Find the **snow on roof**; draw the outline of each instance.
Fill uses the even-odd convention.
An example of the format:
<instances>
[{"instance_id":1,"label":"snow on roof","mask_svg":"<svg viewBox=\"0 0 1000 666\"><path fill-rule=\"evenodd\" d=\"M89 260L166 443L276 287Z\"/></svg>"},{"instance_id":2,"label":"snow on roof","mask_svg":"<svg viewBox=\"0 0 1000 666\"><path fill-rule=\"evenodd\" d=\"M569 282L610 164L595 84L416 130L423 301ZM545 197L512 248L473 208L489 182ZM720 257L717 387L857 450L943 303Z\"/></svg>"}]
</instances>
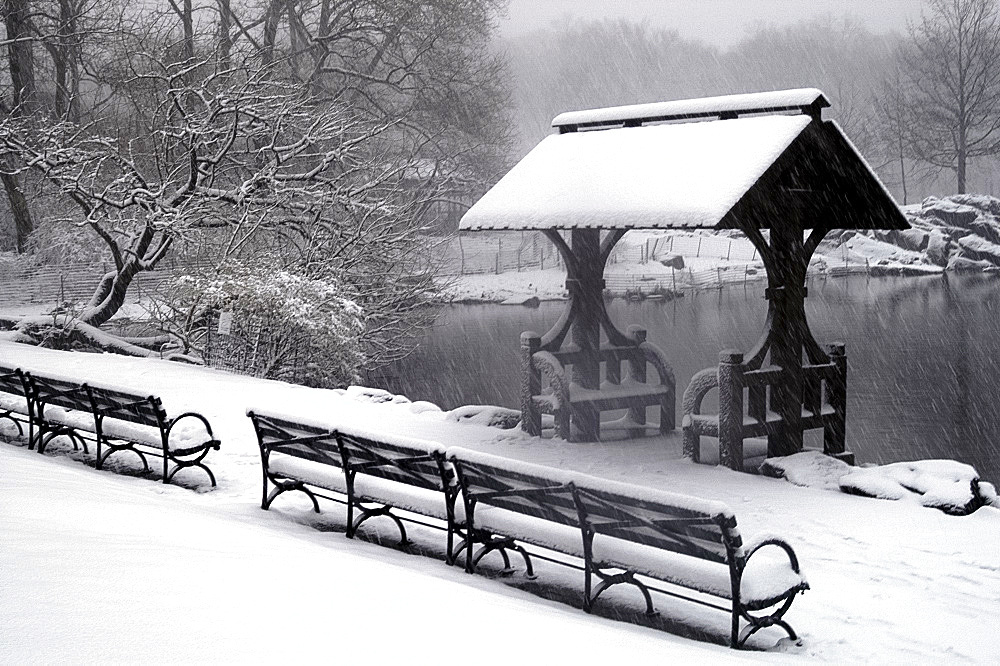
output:
<instances>
[{"instance_id":1,"label":"snow on roof","mask_svg":"<svg viewBox=\"0 0 1000 666\"><path fill-rule=\"evenodd\" d=\"M821 90L813 88L787 90L691 99L567 112L559 115L552 121L552 127L585 126L620 123L631 120L646 122L701 117L733 113L757 113L801 109L814 106L821 108L831 106Z\"/></svg>"},{"instance_id":2,"label":"snow on roof","mask_svg":"<svg viewBox=\"0 0 1000 666\"><path fill-rule=\"evenodd\" d=\"M459 227L464 230L490 229L647 228L710 228L716 225L811 122L809 115L774 115L719 121L658 125L550 135L538 145L465 214Z\"/></svg>"}]
</instances>

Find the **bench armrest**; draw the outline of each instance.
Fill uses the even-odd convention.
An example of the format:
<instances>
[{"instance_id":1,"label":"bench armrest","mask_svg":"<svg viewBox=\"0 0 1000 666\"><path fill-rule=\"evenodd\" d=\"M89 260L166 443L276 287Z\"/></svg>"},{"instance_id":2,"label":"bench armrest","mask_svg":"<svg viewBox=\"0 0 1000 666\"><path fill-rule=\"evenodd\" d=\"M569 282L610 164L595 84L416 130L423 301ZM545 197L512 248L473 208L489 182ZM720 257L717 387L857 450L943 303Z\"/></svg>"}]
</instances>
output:
<instances>
[{"instance_id":1,"label":"bench armrest","mask_svg":"<svg viewBox=\"0 0 1000 666\"><path fill-rule=\"evenodd\" d=\"M791 545L782 539L772 536L767 536L751 542L745 546L745 556L744 561L748 561L752 555L765 546L776 546L784 550L788 556L790 565L793 571L797 574L801 574L797 557Z\"/></svg>"},{"instance_id":2,"label":"bench armrest","mask_svg":"<svg viewBox=\"0 0 1000 666\"><path fill-rule=\"evenodd\" d=\"M172 448L171 453L178 455L183 455L196 452L208 448L212 448L216 450L220 449L220 442L214 438L214 433L208 420L201 414L194 412L185 412L171 420L167 428L166 436L168 443L170 435L177 423L186 418L195 418L202 422L204 426L209 439L196 446L181 448Z\"/></svg>"}]
</instances>

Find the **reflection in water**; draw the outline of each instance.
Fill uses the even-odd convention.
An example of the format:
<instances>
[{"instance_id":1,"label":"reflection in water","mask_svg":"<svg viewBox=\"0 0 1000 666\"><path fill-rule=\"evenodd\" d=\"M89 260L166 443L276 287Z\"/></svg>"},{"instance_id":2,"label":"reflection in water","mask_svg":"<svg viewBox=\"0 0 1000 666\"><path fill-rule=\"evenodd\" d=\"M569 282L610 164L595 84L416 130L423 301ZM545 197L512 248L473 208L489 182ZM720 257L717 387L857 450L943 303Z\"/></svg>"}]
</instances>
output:
<instances>
[{"instance_id":1,"label":"reflection in water","mask_svg":"<svg viewBox=\"0 0 1000 666\"><path fill-rule=\"evenodd\" d=\"M848 444L862 462L885 462L940 457L955 458L974 465L986 479L1000 480L1000 414L996 405L1000 397L1000 319L997 315L1000 281L986 276L812 279L806 308L815 337L821 343L846 341L848 358ZM383 383L391 390L451 408L465 404L491 404L519 407L519 334L525 330L545 331L555 322L564 304L546 303L536 309L497 305L444 307L437 326L409 358L388 369ZM674 368L680 395L695 371L715 364L722 348L750 350L760 333L766 308L762 282L752 285L690 294L674 301L627 302L618 298L609 304L609 311L621 329L635 323L648 329L649 340L663 349Z\"/></svg>"}]
</instances>

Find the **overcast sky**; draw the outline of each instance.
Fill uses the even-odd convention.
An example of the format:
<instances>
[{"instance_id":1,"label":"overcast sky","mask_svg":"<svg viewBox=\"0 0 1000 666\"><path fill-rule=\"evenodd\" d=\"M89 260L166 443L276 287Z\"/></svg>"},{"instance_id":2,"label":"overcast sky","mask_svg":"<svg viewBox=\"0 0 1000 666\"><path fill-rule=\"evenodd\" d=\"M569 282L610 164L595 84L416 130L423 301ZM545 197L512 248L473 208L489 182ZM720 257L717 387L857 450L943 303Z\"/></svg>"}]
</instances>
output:
<instances>
[{"instance_id":1,"label":"overcast sky","mask_svg":"<svg viewBox=\"0 0 1000 666\"><path fill-rule=\"evenodd\" d=\"M648 21L653 25L673 28L686 37L697 38L722 47L730 46L760 25L787 25L806 19L830 15L838 17L850 15L860 19L872 32L904 31L907 23L918 19L926 0L510 0L509 16L502 26L502 32L509 36L543 27L568 16L586 19L623 18Z\"/></svg>"}]
</instances>

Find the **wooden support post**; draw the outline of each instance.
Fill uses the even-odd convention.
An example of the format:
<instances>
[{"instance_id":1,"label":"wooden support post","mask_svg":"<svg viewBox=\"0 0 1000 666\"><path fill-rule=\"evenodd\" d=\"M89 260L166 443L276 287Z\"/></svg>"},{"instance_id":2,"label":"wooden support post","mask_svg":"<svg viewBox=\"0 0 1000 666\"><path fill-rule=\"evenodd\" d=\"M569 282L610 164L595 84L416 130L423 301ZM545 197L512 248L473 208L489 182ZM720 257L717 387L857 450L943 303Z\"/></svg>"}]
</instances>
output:
<instances>
[{"instance_id":1,"label":"wooden support post","mask_svg":"<svg viewBox=\"0 0 1000 666\"><path fill-rule=\"evenodd\" d=\"M572 340L580 350L579 360L573 364L572 381L585 389L600 389L600 348L601 314L603 310L603 264L600 251L600 229L574 229L571 238L572 250L577 259L577 279L568 283L573 293L571 297L579 303L578 315L571 330ZM574 410L573 415L581 441L597 441L599 437L599 411L589 404L583 404Z\"/></svg>"},{"instance_id":2,"label":"wooden support post","mask_svg":"<svg viewBox=\"0 0 1000 666\"><path fill-rule=\"evenodd\" d=\"M720 353L718 371L719 405L719 430L720 464L737 471L742 471L744 459L743 452L743 353L732 350L726 350Z\"/></svg>"},{"instance_id":3,"label":"wooden support post","mask_svg":"<svg viewBox=\"0 0 1000 666\"><path fill-rule=\"evenodd\" d=\"M824 424L824 452L835 457L850 456L849 462L853 464L853 455L846 454L846 388L847 372L846 349L844 343L835 343L828 346L827 350L831 360L836 368L833 378L826 382L826 401L833 409L835 415Z\"/></svg>"},{"instance_id":4,"label":"wooden support post","mask_svg":"<svg viewBox=\"0 0 1000 666\"><path fill-rule=\"evenodd\" d=\"M804 257L801 226L790 224L771 228L771 243L775 275L769 275L768 298L772 299L774 312L770 353L771 362L784 370L782 381L771 387L771 408L781 416L781 424L768 437L768 457L791 455L802 450L803 438L801 423L804 380L802 366L803 335L807 327L804 308L805 289L804 284L807 258Z\"/></svg>"},{"instance_id":5,"label":"wooden support post","mask_svg":"<svg viewBox=\"0 0 1000 666\"><path fill-rule=\"evenodd\" d=\"M541 435L541 413L534 401L533 397L541 393L540 373L533 366L532 357L540 349L541 339L538 334L531 331L522 332L520 339L522 372L521 411L521 428L530 435L537 436Z\"/></svg>"}]
</instances>

